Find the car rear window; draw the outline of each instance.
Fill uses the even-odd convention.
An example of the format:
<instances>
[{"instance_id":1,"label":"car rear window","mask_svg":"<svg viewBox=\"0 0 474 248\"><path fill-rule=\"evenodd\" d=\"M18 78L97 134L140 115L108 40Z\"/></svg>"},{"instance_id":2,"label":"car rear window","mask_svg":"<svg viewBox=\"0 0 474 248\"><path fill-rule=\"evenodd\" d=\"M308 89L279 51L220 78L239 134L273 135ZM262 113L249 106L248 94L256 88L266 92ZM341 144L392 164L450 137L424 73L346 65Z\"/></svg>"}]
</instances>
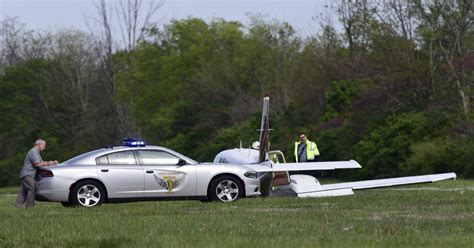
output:
<instances>
[{"instance_id":1,"label":"car rear window","mask_svg":"<svg viewBox=\"0 0 474 248\"><path fill-rule=\"evenodd\" d=\"M136 164L135 156L134 155L133 151L125 151L121 152L118 152L105 155L97 158L97 164L101 164L102 165L106 164L115 165L127 165Z\"/></svg>"},{"instance_id":2,"label":"car rear window","mask_svg":"<svg viewBox=\"0 0 474 248\"><path fill-rule=\"evenodd\" d=\"M75 164L79 162L84 159L86 159L90 156L91 156L95 153L99 151L97 150L93 150L95 151L86 152L88 153L81 154L68 160L62 163L65 164Z\"/></svg>"},{"instance_id":3,"label":"car rear window","mask_svg":"<svg viewBox=\"0 0 474 248\"><path fill-rule=\"evenodd\" d=\"M100 164L109 164L108 158L106 154L105 156L102 156L97 159L97 163Z\"/></svg>"}]
</instances>

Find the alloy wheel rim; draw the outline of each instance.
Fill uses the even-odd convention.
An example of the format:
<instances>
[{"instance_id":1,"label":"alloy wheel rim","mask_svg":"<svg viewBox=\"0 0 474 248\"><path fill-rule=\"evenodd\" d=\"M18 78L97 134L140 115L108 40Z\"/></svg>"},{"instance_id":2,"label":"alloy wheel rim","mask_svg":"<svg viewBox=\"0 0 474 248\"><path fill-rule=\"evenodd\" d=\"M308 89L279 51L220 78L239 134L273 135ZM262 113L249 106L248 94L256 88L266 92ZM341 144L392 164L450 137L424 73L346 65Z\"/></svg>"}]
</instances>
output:
<instances>
[{"instance_id":1,"label":"alloy wheel rim","mask_svg":"<svg viewBox=\"0 0 474 248\"><path fill-rule=\"evenodd\" d=\"M230 202L236 200L239 194L239 190L238 186L234 181L230 180L224 180L219 183L216 188L216 194L219 199L220 200L224 202Z\"/></svg>"},{"instance_id":2,"label":"alloy wheel rim","mask_svg":"<svg viewBox=\"0 0 474 248\"><path fill-rule=\"evenodd\" d=\"M91 207L97 205L101 198L101 194L99 189L95 186L90 184L89 184L82 186L77 192L77 197L78 201L82 206Z\"/></svg>"}]
</instances>

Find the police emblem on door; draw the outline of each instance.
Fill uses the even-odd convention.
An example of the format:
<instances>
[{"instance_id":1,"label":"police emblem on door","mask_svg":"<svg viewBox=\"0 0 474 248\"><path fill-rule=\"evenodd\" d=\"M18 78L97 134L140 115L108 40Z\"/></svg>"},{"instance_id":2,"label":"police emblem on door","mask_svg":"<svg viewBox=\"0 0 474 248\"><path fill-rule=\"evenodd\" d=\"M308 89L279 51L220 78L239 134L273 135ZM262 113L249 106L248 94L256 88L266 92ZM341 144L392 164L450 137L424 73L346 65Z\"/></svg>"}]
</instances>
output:
<instances>
[{"instance_id":1,"label":"police emblem on door","mask_svg":"<svg viewBox=\"0 0 474 248\"><path fill-rule=\"evenodd\" d=\"M168 172L162 172L160 173L154 174L154 177L157 183L161 188L165 189L169 192L173 192L173 188L174 189L178 187L184 182L184 174L182 173Z\"/></svg>"}]
</instances>

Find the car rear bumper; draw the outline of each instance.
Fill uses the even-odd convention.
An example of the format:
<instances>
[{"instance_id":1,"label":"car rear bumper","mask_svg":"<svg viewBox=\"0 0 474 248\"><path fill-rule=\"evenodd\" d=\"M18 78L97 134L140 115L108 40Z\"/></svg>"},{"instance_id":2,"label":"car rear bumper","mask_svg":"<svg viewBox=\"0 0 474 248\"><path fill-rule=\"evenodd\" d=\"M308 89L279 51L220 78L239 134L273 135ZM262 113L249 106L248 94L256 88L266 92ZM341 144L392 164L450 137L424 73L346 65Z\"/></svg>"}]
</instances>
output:
<instances>
[{"instance_id":1,"label":"car rear bumper","mask_svg":"<svg viewBox=\"0 0 474 248\"><path fill-rule=\"evenodd\" d=\"M36 199L39 201L58 201L63 202L68 201L69 195L69 189L73 182L72 180L59 177L55 177L53 178L44 178L36 183Z\"/></svg>"}]
</instances>

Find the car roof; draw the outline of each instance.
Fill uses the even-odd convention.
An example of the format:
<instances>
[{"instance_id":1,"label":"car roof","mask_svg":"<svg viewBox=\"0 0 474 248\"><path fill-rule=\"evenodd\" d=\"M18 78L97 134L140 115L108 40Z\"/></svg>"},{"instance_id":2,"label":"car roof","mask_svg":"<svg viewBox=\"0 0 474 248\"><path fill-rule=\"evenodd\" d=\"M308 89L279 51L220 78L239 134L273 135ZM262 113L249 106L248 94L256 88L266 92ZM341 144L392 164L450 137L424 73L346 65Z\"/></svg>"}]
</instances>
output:
<instances>
[{"instance_id":1,"label":"car roof","mask_svg":"<svg viewBox=\"0 0 474 248\"><path fill-rule=\"evenodd\" d=\"M191 164L195 164L199 163L190 158L170 149L164 147L158 146L147 146L140 147L121 146L111 147L106 147L98 149L81 154L66 161L62 164L96 164L95 159L100 156L116 152L124 151L143 150L159 150L168 152L176 156L185 160Z\"/></svg>"}]
</instances>

